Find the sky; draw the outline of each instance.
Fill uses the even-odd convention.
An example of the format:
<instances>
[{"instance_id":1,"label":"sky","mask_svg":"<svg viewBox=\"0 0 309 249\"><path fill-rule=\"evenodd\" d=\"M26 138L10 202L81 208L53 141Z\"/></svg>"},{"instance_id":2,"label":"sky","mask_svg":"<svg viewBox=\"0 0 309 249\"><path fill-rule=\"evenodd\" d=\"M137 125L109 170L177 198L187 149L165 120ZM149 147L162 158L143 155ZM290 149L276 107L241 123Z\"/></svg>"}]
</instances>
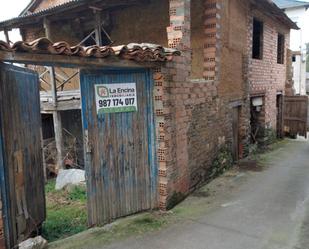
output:
<instances>
[{"instance_id":1,"label":"sky","mask_svg":"<svg viewBox=\"0 0 309 249\"><path fill-rule=\"evenodd\" d=\"M18 16L21 12L30 2L30 0L0 0L0 6L1 4L0 11L0 21L6 20ZM13 42L16 41L21 40L18 29L13 31L9 33L10 38ZM0 40L5 40L3 33L4 32L0 32Z\"/></svg>"}]
</instances>

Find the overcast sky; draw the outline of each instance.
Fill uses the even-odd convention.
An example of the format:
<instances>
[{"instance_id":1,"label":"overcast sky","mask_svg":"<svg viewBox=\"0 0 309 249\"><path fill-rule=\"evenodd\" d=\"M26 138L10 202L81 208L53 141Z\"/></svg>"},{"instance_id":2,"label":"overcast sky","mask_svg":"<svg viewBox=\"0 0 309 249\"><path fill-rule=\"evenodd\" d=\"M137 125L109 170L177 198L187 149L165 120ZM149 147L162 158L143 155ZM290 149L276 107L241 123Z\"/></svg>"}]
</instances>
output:
<instances>
[{"instance_id":1,"label":"overcast sky","mask_svg":"<svg viewBox=\"0 0 309 249\"><path fill-rule=\"evenodd\" d=\"M0 21L6 20L14 17L18 16L23 9L30 3L30 0L1 0L0 5L1 3L0 12ZM18 31L16 32L10 32L10 38L12 41L16 41L21 39ZM5 40L5 39L2 32L0 32L0 40Z\"/></svg>"}]
</instances>

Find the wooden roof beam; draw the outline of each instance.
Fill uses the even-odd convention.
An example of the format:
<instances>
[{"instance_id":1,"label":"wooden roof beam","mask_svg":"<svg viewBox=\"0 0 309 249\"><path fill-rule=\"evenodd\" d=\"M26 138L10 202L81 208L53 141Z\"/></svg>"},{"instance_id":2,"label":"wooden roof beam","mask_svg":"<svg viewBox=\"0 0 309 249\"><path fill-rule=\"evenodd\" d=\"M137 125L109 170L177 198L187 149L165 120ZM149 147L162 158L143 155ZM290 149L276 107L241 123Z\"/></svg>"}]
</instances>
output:
<instances>
[{"instance_id":1,"label":"wooden roof beam","mask_svg":"<svg viewBox=\"0 0 309 249\"><path fill-rule=\"evenodd\" d=\"M74 68L101 67L99 68L105 67L109 68L113 67L134 68L150 68L162 65L162 62L138 62L131 60L127 60L119 58L115 56L110 57L106 58L91 58L75 56L56 55L46 54L20 53L0 51L0 61L14 63L26 64L33 65L52 66L56 66Z\"/></svg>"}]
</instances>

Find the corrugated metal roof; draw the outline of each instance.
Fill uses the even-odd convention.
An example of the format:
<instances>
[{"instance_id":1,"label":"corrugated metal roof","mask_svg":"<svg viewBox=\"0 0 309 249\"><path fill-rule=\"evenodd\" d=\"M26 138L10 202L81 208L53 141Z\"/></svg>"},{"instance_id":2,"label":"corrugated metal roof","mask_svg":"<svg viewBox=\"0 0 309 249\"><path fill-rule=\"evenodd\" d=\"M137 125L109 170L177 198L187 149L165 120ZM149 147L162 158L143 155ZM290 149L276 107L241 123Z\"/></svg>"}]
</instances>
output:
<instances>
[{"instance_id":1,"label":"corrugated metal roof","mask_svg":"<svg viewBox=\"0 0 309 249\"><path fill-rule=\"evenodd\" d=\"M34 8L38 7L39 4L43 1L45 0L32 0L20 14L19 16L22 17L20 16L25 16L30 15L34 13L36 12L33 12ZM73 2L75 0L71 1L73 0L66 0L66 1L60 4L55 4L57 5L52 4L47 8L41 10L41 11L44 10L54 7L59 6L61 6L69 2Z\"/></svg>"},{"instance_id":2,"label":"corrugated metal roof","mask_svg":"<svg viewBox=\"0 0 309 249\"><path fill-rule=\"evenodd\" d=\"M274 2L279 8L284 9L298 7L309 7L309 2L293 0L274 0Z\"/></svg>"},{"instance_id":3,"label":"corrugated metal roof","mask_svg":"<svg viewBox=\"0 0 309 249\"><path fill-rule=\"evenodd\" d=\"M23 9L19 16L23 16L27 14L29 10L43 0L31 0L29 4L27 5L25 9Z\"/></svg>"},{"instance_id":4,"label":"corrugated metal roof","mask_svg":"<svg viewBox=\"0 0 309 249\"><path fill-rule=\"evenodd\" d=\"M92 58L105 58L114 56L118 57L122 59L132 60L140 62L158 62L171 61L173 58L173 56L179 56L180 52L174 49L165 48L161 46L156 44L142 43L143 44L132 43L127 45L115 46L101 46L103 47L95 46L86 47L80 46L72 46L65 42L58 42L54 43L46 38L41 38L31 42L27 43L22 41L14 43L15 44L11 45L3 41L0 41L0 51L13 52L17 52L39 54L47 54L58 55L75 56Z\"/></svg>"}]
</instances>

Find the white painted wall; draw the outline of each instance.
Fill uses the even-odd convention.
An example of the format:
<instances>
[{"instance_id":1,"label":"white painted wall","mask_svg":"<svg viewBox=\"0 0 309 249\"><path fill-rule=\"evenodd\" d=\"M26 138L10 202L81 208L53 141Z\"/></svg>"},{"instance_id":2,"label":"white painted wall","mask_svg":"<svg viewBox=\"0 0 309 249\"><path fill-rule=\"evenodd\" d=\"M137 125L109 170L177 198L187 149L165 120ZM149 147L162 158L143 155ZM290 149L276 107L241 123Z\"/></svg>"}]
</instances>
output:
<instances>
[{"instance_id":1,"label":"white painted wall","mask_svg":"<svg viewBox=\"0 0 309 249\"><path fill-rule=\"evenodd\" d=\"M293 69L294 73L293 77L296 94L305 95L306 93L306 43L309 43L309 9L301 7L286 9L286 14L295 22L296 22L300 30L291 30L290 41L290 47L292 51L297 51L301 52L301 56L296 56L296 62L293 63Z\"/></svg>"},{"instance_id":2,"label":"white painted wall","mask_svg":"<svg viewBox=\"0 0 309 249\"><path fill-rule=\"evenodd\" d=\"M306 95L306 63L302 62L304 57L300 55L296 55L296 61L292 63L293 69L293 77L295 93L298 94L302 95Z\"/></svg>"}]
</instances>

